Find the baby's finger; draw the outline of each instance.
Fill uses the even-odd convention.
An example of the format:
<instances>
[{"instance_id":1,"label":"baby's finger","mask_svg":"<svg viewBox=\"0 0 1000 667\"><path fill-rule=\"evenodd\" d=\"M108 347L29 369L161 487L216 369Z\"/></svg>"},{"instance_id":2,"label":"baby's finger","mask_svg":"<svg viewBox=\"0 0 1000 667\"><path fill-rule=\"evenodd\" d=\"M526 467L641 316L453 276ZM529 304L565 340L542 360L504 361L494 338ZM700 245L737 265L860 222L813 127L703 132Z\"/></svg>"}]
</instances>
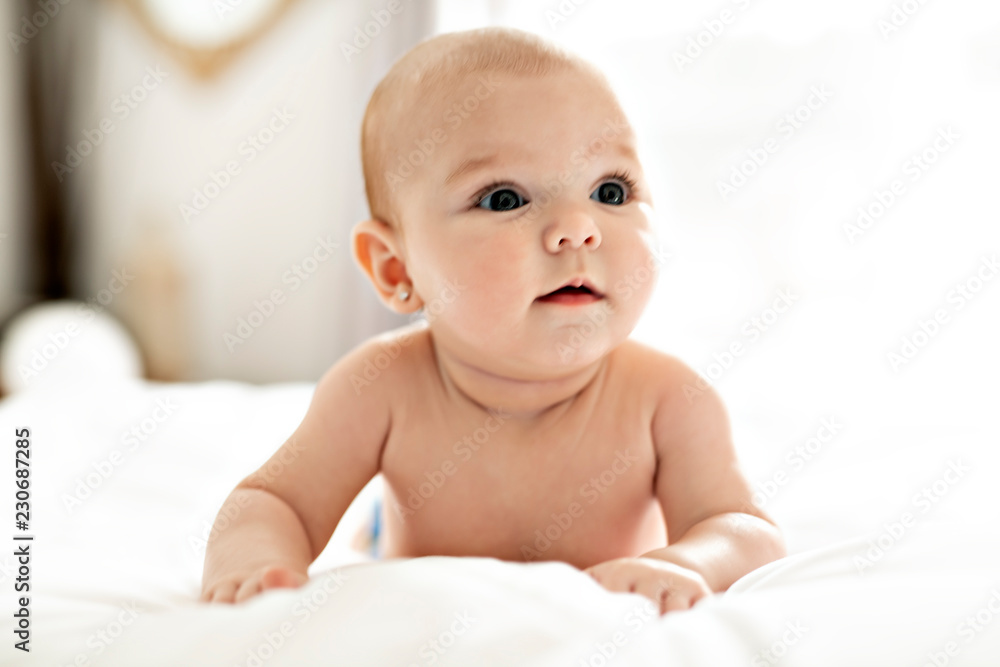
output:
<instances>
[{"instance_id":1,"label":"baby's finger","mask_svg":"<svg viewBox=\"0 0 1000 667\"><path fill-rule=\"evenodd\" d=\"M597 581L602 587L611 592L635 592L636 588L635 582L633 578L619 574L608 576L607 574Z\"/></svg>"},{"instance_id":2,"label":"baby's finger","mask_svg":"<svg viewBox=\"0 0 1000 667\"><path fill-rule=\"evenodd\" d=\"M612 592L636 592L637 578L634 572L629 567L616 566L602 567L596 575L592 574L601 586Z\"/></svg>"},{"instance_id":3,"label":"baby's finger","mask_svg":"<svg viewBox=\"0 0 1000 667\"><path fill-rule=\"evenodd\" d=\"M235 594L235 602L238 604L255 595L261 592L261 579L259 575L255 575L242 582Z\"/></svg>"},{"instance_id":4,"label":"baby's finger","mask_svg":"<svg viewBox=\"0 0 1000 667\"><path fill-rule=\"evenodd\" d=\"M692 601L690 596L686 592L673 590L675 591L668 590L661 604L661 615L673 611L688 610L692 605Z\"/></svg>"},{"instance_id":5,"label":"baby's finger","mask_svg":"<svg viewBox=\"0 0 1000 667\"><path fill-rule=\"evenodd\" d=\"M613 560L602 562L587 568L584 571L602 585L610 590L622 590L623 580L631 577L631 569L629 563L632 559L621 558ZM624 590L628 591L628 585L625 584Z\"/></svg>"},{"instance_id":6,"label":"baby's finger","mask_svg":"<svg viewBox=\"0 0 1000 667\"><path fill-rule=\"evenodd\" d=\"M653 605L658 608L660 614L664 614L664 605L663 601L669 591L668 586L661 580L645 578L636 582L634 592L642 595L652 601Z\"/></svg>"},{"instance_id":7,"label":"baby's finger","mask_svg":"<svg viewBox=\"0 0 1000 667\"><path fill-rule=\"evenodd\" d=\"M210 603L233 603L238 584L235 582L225 582L218 585L209 593L207 601Z\"/></svg>"},{"instance_id":8,"label":"baby's finger","mask_svg":"<svg viewBox=\"0 0 1000 667\"><path fill-rule=\"evenodd\" d=\"M298 588L308 581L308 577L298 572L279 566L266 569L261 576L261 589L266 590L274 588Z\"/></svg>"}]
</instances>

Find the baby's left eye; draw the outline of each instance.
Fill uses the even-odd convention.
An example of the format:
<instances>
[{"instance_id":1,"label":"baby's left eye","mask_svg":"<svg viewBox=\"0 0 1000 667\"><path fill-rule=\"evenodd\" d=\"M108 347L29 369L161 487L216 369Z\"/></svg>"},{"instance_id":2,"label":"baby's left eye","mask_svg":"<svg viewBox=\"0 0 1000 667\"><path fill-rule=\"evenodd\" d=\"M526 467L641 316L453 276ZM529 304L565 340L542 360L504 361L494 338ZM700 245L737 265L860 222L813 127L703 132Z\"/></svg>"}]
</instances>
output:
<instances>
[{"instance_id":1,"label":"baby's left eye","mask_svg":"<svg viewBox=\"0 0 1000 667\"><path fill-rule=\"evenodd\" d=\"M479 200L478 207L493 211L508 211L516 209L525 205L523 198L516 192L509 188L505 188L501 187L494 190Z\"/></svg>"},{"instance_id":2,"label":"baby's left eye","mask_svg":"<svg viewBox=\"0 0 1000 667\"><path fill-rule=\"evenodd\" d=\"M611 181L602 184L592 193L590 198L601 203L612 205L623 205L627 197L625 190L621 184Z\"/></svg>"}]
</instances>

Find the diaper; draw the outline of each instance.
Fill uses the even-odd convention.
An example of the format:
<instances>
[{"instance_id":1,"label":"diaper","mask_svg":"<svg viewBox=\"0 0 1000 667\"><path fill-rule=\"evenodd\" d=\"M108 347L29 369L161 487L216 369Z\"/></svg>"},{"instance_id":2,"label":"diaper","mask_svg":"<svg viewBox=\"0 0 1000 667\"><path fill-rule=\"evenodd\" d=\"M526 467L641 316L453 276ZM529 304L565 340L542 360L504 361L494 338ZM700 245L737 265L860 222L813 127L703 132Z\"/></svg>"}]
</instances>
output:
<instances>
[{"instance_id":1,"label":"diaper","mask_svg":"<svg viewBox=\"0 0 1000 667\"><path fill-rule=\"evenodd\" d=\"M368 554L373 558L378 560L381 556L382 508L382 498L378 496L373 500L372 514L369 535L370 541L368 549Z\"/></svg>"},{"instance_id":2,"label":"diaper","mask_svg":"<svg viewBox=\"0 0 1000 667\"><path fill-rule=\"evenodd\" d=\"M351 548L373 559L381 559L382 507L382 499L380 494L373 498L365 512L365 516L353 538Z\"/></svg>"}]
</instances>

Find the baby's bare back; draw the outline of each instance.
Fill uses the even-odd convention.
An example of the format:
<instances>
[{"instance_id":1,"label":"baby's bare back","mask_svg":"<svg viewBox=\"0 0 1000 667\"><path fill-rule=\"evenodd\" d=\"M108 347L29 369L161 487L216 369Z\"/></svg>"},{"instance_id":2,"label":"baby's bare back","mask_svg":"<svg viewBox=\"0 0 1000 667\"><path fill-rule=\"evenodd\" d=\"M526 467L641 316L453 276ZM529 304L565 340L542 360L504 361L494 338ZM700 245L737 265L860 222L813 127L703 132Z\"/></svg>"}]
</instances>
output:
<instances>
[{"instance_id":1,"label":"baby's bare back","mask_svg":"<svg viewBox=\"0 0 1000 667\"><path fill-rule=\"evenodd\" d=\"M396 361L392 382L395 403L390 431L381 452L380 468L385 480L383 553L387 558L438 555L490 556L507 560L561 560L583 568L614 558L637 555L666 545L665 523L654 491L657 463L650 426L656 402L642 392L643 383L626 371L634 369L628 357L640 352L628 342L611 354L605 367L583 391L531 421L516 417L500 408L484 409L447 387L440 377L427 332L417 334Z\"/></svg>"}]
</instances>

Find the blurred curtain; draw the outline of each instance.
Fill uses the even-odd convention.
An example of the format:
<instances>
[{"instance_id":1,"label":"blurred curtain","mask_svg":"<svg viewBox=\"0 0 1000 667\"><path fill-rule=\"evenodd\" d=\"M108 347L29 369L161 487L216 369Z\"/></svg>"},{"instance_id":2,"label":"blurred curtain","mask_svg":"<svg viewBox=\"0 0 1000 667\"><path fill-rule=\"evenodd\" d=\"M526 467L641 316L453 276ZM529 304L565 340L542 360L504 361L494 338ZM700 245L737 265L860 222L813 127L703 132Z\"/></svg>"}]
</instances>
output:
<instances>
[{"instance_id":1,"label":"blurred curtain","mask_svg":"<svg viewBox=\"0 0 1000 667\"><path fill-rule=\"evenodd\" d=\"M255 382L316 379L338 358L366 337L409 321L386 311L350 258L350 228L368 214L360 166L360 122L370 92L394 60L435 30L435 2L413 0L386 21L385 1L341 2L298 0L265 32L209 77L191 70L187 62L157 40L123 0L86 3L94 25L88 58L93 62L67 123L70 135L61 144L63 153L103 124L113 129L67 178L71 192L83 195L74 209L88 223L71 279L85 302L106 293L119 274L128 277L128 286L102 306L132 329L149 358L154 378L196 380L220 377Z\"/></svg>"},{"instance_id":2,"label":"blurred curtain","mask_svg":"<svg viewBox=\"0 0 1000 667\"><path fill-rule=\"evenodd\" d=\"M0 69L5 94L0 116L3 120L3 164L0 168L4 226L0 231L0 256L3 260L4 287L0 293L0 318L6 318L20 308L38 300L62 298L72 295L73 287L70 277L74 239L80 232L81 219L74 212L70 193L50 165L56 160L68 134L76 85L80 76L86 73L90 23L86 7L54 3L47 12L34 2L23 0L4 5L4 33L9 50Z\"/></svg>"},{"instance_id":3,"label":"blurred curtain","mask_svg":"<svg viewBox=\"0 0 1000 667\"><path fill-rule=\"evenodd\" d=\"M37 28L37 32L23 48L23 56L26 61L24 95L26 103L31 185L30 248L28 255L29 299L57 299L79 296L79 290L71 281L75 241L86 232L77 206L68 183L51 165L64 159L62 153L73 131L70 126L79 85L90 77L91 14L83 3L63 5L51 4L47 13L36 1L20 0L21 9Z\"/></svg>"},{"instance_id":4,"label":"blurred curtain","mask_svg":"<svg viewBox=\"0 0 1000 667\"><path fill-rule=\"evenodd\" d=\"M25 201L23 196L28 180L25 176L24 166L26 145L22 132L25 115L21 107L24 63L15 53L7 52L0 60L0 88L5 94L0 97L0 154L0 325L23 303L25 288L23 282L21 258L24 250L26 227L24 220ZM0 34L6 35L16 30L20 15L20 3L2 3L0 7Z\"/></svg>"}]
</instances>

